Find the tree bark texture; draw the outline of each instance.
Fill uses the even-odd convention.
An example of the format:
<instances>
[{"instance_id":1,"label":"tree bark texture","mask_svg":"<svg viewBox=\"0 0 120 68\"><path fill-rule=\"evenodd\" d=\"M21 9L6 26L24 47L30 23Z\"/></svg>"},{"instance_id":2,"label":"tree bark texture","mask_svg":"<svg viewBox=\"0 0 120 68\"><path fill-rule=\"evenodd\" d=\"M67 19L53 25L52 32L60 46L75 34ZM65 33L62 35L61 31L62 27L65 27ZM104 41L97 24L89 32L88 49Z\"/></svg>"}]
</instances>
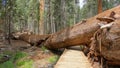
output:
<instances>
[{"instance_id":1,"label":"tree bark texture","mask_svg":"<svg viewBox=\"0 0 120 68\"><path fill-rule=\"evenodd\" d=\"M92 57L90 58L94 59L94 57L101 57L101 56L105 58L108 62L109 64L116 65L120 65L120 18L119 20L115 20L113 24L110 28L107 28L101 29L96 32L95 31L94 38L91 43L90 45L91 47L90 48L89 57Z\"/></svg>"}]
</instances>

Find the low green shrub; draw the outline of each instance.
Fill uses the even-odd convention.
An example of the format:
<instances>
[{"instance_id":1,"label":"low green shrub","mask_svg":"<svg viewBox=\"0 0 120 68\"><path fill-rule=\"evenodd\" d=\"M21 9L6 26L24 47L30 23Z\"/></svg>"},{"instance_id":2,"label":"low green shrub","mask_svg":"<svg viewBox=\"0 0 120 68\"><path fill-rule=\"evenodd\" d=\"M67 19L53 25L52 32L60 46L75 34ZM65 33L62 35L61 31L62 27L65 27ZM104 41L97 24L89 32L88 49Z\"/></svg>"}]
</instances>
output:
<instances>
[{"instance_id":1,"label":"low green shrub","mask_svg":"<svg viewBox=\"0 0 120 68\"><path fill-rule=\"evenodd\" d=\"M51 63L53 63L57 61L58 60L58 56L52 56L47 60Z\"/></svg>"},{"instance_id":2,"label":"low green shrub","mask_svg":"<svg viewBox=\"0 0 120 68\"><path fill-rule=\"evenodd\" d=\"M1 58L5 55L9 55L10 57L10 59L9 60L5 62L0 64L0 68L16 68L17 67L18 68L22 66L22 68L31 68L33 66L31 66L33 62L32 60L25 59L23 58L27 57L27 54L23 52L19 51L18 51L15 53L6 51L5 53L4 51L4 53L0 55L0 59ZM25 60L22 60L23 59Z\"/></svg>"}]
</instances>

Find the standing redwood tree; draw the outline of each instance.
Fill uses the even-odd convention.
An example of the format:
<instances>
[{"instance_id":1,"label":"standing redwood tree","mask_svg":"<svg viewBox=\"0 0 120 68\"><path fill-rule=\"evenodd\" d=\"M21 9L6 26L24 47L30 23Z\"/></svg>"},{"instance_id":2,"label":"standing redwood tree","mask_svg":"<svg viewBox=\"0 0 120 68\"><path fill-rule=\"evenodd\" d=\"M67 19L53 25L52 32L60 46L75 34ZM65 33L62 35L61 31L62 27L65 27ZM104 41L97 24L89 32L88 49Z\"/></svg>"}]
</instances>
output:
<instances>
[{"instance_id":1,"label":"standing redwood tree","mask_svg":"<svg viewBox=\"0 0 120 68\"><path fill-rule=\"evenodd\" d=\"M102 12L102 0L98 0L98 14Z\"/></svg>"}]
</instances>

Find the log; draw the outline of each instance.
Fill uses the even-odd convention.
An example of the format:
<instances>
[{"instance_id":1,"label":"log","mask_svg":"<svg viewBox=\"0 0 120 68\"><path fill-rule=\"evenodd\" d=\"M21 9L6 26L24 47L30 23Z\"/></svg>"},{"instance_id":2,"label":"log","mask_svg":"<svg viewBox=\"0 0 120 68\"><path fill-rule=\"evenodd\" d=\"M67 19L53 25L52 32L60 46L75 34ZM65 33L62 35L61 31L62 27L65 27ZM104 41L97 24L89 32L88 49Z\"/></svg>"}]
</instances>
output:
<instances>
[{"instance_id":1,"label":"log","mask_svg":"<svg viewBox=\"0 0 120 68\"><path fill-rule=\"evenodd\" d=\"M50 33L49 35L42 35L30 34L23 34L19 36L19 40L25 41L26 42L30 44L32 45L30 46L38 46L48 39L50 37Z\"/></svg>"},{"instance_id":2,"label":"log","mask_svg":"<svg viewBox=\"0 0 120 68\"><path fill-rule=\"evenodd\" d=\"M24 30L21 32L17 31L19 32L12 32L11 35L11 39L16 40L21 40L25 42L26 42L32 46L35 46L33 45L38 46L48 39L51 35L51 34L42 35L36 34L32 34L34 33L28 30Z\"/></svg>"},{"instance_id":3,"label":"log","mask_svg":"<svg viewBox=\"0 0 120 68\"><path fill-rule=\"evenodd\" d=\"M11 39L16 40L21 40L25 42L26 42L32 46L35 46L33 45L38 46L48 39L51 35L49 34L44 35L34 34L30 32L15 32L11 34L12 39L11 37Z\"/></svg>"},{"instance_id":4,"label":"log","mask_svg":"<svg viewBox=\"0 0 120 68\"><path fill-rule=\"evenodd\" d=\"M120 12L120 6L118 6L116 7L111 9L103 12L91 18L90 18L85 21L81 21L80 23L76 24L73 26L60 31L51 35L52 36L48 38L44 45L48 48L51 49L55 49L68 47L83 44L81 45L86 45L90 43L91 42L90 38L91 39L92 36L93 38L93 34L101 27L97 24L102 22L96 19L102 17L110 17L115 18L113 19L119 18ZM114 11L114 15L113 13Z\"/></svg>"}]
</instances>

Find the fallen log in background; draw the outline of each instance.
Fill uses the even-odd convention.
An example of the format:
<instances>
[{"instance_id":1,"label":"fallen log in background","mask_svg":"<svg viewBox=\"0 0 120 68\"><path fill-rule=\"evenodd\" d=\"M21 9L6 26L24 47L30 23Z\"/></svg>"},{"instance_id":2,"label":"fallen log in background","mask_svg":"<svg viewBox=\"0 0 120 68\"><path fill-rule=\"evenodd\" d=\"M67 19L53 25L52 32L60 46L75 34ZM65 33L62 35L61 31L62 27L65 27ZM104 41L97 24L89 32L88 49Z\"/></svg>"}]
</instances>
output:
<instances>
[{"instance_id":1,"label":"fallen log in background","mask_svg":"<svg viewBox=\"0 0 120 68\"><path fill-rule=\"evenodd\" d=\"M19 40L22 40L30 44L32 45L30 46L36 45L34 46L38 46L45 41L50 37L50 33L49 35L42 35L30 34L23 34L19 36Z\"/></svg>"},{"instance_id":2,"label":"fallen log in background","mask_svg":"<svg viewBox=\"0 0 120 68\"><path fill-rule=\"evenodd\" d=\"M95 18L107 16L106 17L111 16L111 13L114 11L116 14L116 15L113 15L113 17L117 17L117 15L118 14L120 14L120 6L118 6L116 7L111 9L103 12L93 17L88 19L85 21L79 23L69 28L67 28L56 33L52 34L52 36L48 38L44 45L48 48L51 49L63 48L66 47L73 46L81 44L85 45L90 43L91 42L90 40L92 36L93 38L93 35L99 28L98 22L99 23L102 21L99 21Z\"/></svg>"}]
</instances>

